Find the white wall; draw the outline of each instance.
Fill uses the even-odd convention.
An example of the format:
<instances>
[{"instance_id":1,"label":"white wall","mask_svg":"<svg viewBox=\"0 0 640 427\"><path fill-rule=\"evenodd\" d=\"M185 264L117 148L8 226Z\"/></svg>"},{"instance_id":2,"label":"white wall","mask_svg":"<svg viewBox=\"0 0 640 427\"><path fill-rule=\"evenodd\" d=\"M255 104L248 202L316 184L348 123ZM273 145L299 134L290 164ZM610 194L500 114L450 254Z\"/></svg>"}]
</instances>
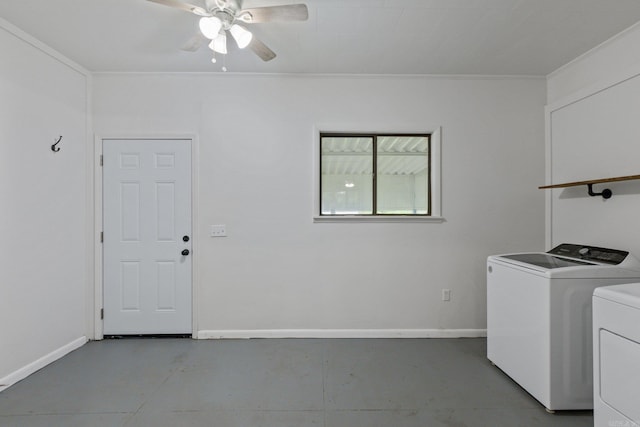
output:
<instances>
[{"instance_id":1,"label":"white wall","mask_svg":"<svg viewBox=\"0 0 640 427\"><path fill-rule=\"evenodd\" d=\"M197 202L200 222L193 227L200 241L195 254L197 258L198 329L201 336L269 336L263 332L288 330L294 336L315 336L320 329L344 335L426 334L443 329L485 329L485 263L487 255L522 250L542 250L544 245L544 193L536 188L544 181L544 123L545 83L543 79L437 77L289 76L130 74L99 74L94 76L94 126L97 136L197 134L200 146ZM339 125L401 127L430 130L442 125L442 198L444 223L313 224L313 125L328 123ZM228 238L207 238L210 224L226 224ZM441 288L452 289L452 302L441 302Z\"/></svg>"},{"instance_id":2,"label":"white wall","mask_svg":"<svg viewBox=\"0 0 640 427\"><path fill-rule=\"evenodd\" d=\"M56 54L5 22L0 20L0 50L2 54L0 65L0 165L0 267L0 390L86 341L87 319L86 291L88 276L87 251L91 251L86 232L87 206L86 140L87 134L87 74L55 58ZM58 153L53 153L50 148L59 135L63 136Z\"/></svg>"},{"instance_id":3,"label":"white wall","mask_svg":"<svg viewBox=\"0 0 640 427\"><path fill-rule=\"evenodd\" d=\"M640 26L636 25L584 56L548 76L548 98L554 100L547 109L548 147L547 182L557 183L640 174L638 159L640 155L640 122L637 117L640 104ZM640 180L594 186L594 192L610 187L614 196L608 200L588 196L586 186L551 191L548 201L548 237L550 246L565 242L584 243L629 250L640 258L640 229L637 225L637 213L640 209Z\"/></svg>"}]
</instances>

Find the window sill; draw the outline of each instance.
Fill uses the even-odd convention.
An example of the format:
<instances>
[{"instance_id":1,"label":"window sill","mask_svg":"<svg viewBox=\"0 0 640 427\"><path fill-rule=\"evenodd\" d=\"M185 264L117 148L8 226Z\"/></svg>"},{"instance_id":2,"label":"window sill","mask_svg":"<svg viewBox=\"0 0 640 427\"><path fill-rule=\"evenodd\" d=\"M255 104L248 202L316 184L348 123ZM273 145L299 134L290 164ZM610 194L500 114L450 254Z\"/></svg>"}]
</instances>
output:
<instances>
[{"instance_id":1,"label":"window sill","mask_svg":"<svg viewBox=\"0 0 640 427\"><path fill-rule=\"evenodd\" d=\"M328 216L313 216L313 223L441 223L445 221L444 217L436 216L402 216L404 215L373 216L339 215L333 216L326 215Z\"/></svg>"}]
</instances>

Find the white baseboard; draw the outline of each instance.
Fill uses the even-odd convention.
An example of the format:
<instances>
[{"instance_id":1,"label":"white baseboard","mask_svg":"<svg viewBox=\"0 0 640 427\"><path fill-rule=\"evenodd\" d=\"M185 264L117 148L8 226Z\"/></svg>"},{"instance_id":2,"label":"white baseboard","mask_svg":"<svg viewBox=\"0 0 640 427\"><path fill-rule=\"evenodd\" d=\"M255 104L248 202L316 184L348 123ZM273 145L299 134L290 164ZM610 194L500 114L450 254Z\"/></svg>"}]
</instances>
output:
<instances>
[{"instance_id":1,"label":"white baseboard","mask_svg":"<svg viewBox=\"0 0 640 427\"><path fill-rule=\"evenodd\" d=\"M263 338L471 338L486 337L487 334L486 329L310 329L279 329L277 330L202 330L197 332L197 339L240 339Z\"/></svg>"},{"instance_id":2,"label":"white baseboard","mask_svg":"<svg viewBox=\"0 0 640 427\"><path fill-rule=\"evenodd\" d=\"M86 337L83 336L53 351L48 354L0 379L0 392L1 392L12 385L25 378L53 362L61 358L72 351L84 345L88 341Z\"/></svg>"}]
</instances>

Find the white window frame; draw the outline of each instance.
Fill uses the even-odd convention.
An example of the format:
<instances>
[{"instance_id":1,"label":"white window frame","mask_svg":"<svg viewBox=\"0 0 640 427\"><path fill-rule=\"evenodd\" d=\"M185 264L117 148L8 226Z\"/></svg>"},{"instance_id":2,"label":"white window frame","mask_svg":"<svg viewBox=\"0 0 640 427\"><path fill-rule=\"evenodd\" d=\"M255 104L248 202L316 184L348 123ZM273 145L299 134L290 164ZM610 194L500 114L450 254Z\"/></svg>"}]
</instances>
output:
<instances>
[{"instance_id":1,"label":"white window frame","mask_svg":"<svg viewBox=\"0 0 640 427\"><path fill-rule=\"evenodd\" d=\"M313 130L314 134L313 161L314 186L313 195L313 223L343 223L347 222L388 223L402 223L425 222L438 223L443 222L441 200L441 127L434 127L428 130L403 127L384 129L377 127L360 126L356 127L346 126L316 125ZM321 180L320 161L321 133L345 133L406 134L431 134L431 156L430 160L431 182L431 216L421 215L320 215L320 192Z\"/></svg>"}]
</instances>

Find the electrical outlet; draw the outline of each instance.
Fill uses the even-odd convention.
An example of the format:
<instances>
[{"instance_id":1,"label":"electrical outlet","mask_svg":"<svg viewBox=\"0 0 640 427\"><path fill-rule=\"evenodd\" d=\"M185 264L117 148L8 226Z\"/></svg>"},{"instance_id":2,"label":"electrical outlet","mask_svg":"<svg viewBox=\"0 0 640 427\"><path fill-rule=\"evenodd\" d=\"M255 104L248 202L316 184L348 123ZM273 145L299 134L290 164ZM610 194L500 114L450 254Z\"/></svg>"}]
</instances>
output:
<instances>
[{"instance_id":1,"label":"electrical outlet","mask_svg":"<svg viewBox=\"0 0 640 427\"><path fill-rule=\"evenodd\" d=\"M449 289L442 289L442 301L450 301L451 295L451 290Z\"/></svg>"},{"instance_id":2,"label":"electrical outlet","mask_svg":"<svg viewBox=\"0 0 640 427\"><path fill-rule=\"evenodd\" d=\"M226 231L226 225L211 225L211 229L210 233L211 237L225 237L227 236Z\"/></svg>"}]
</instances>

